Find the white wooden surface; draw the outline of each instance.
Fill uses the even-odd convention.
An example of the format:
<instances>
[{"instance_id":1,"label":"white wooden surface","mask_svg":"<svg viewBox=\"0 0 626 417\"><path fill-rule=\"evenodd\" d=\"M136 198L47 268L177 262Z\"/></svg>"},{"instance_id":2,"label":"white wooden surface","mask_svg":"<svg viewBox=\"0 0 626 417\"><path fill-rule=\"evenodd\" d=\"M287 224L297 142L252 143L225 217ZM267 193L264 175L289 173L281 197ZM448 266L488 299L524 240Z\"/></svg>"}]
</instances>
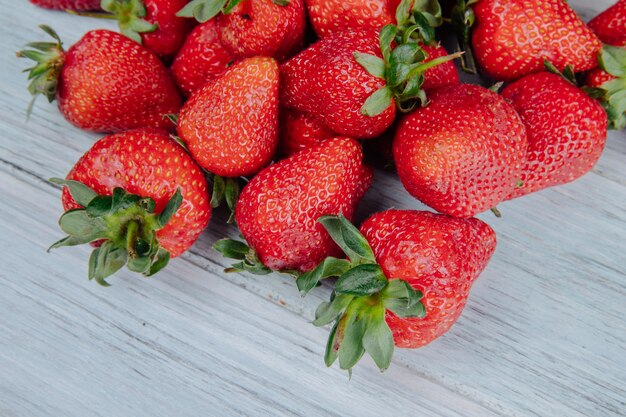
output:
<instances>
[{"instance_id":1,"label":"white wooden surface","mask_svg":"<svg viewBox=\"0 0 626 417\"><path fill-rule=\"evenodd\" d=\"M45 248L60 235L55 221L61 211L59 190L44 180L65 174L96 137L70 127L54 108L40 100L29 123L25 122L24 110L29 99L25 88L24 65L12 55L27 42L42 38L35 25L46 22L56 28L69 46L91 27L112 27L107 23L36 9L23 0L0 0L0 77L0 363L0 417L77 416L377 416L626 416L626 133L611 134L604 156L594 171L576 183L500 205L504 218L482 215L498 232L499 246L492 263L476 284L467 308L456 326L445 336L421 350L397 352L391 370L381 375L367 359L356 369L352 381L336 368L326 369L321 358L327 331L308 325L318 301L328 296L328 289L320 289L302 301L288 278L279 276L223 275L224 260L210 248L213 241L230 233L219 214L193 250L155 279L145 280L129 273L117 274L108 290L86 281L87 248L69 248L46 254ZM377 180L360 212L360 217L381 209L421 207L403 191L394 175L378 173ZM610 0L593 2L598 11L609 4ZM570 2L585 9L584 0Z\"/></svg>"}]
</instances>

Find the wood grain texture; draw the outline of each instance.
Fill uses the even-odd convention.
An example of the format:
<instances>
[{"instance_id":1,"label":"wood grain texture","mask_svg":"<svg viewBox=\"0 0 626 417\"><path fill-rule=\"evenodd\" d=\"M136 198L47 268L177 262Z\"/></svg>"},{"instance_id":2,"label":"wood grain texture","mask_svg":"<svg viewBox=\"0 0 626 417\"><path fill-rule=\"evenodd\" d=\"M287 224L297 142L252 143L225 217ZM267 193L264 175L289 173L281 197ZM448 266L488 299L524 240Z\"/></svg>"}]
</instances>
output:
<instances>
[{"instance_id":1,"label":"wood grain texture","mask_svg":"<svg viewBox=\"0 0 626 417\"><path fill-rule=\"evenodd\" d=\"M481 215L498 232L499 246L492 263L475 285L467 309L455 327L445 336L420 351L397 351L392 368L382 376L369 360L357 367L352 381L335 368L325 369L321 358L327 331L308 324L317 303L329 295L327 287L314 291L308 299L300 299L289 277L221 273L227 262L210 248L215 240L235 233L223 225L223 215L218 215L194 248L155 279L145 280L125 272L112 279L113 287L105 290L85 280L87 248L67 248L47 255L44 249L60 235L55 221L61 211L59 191L44 179L64 175L97 137L72 128L53 107L41 100L27 125L23 110L29 101L21 71L26 65L11 56L27 42L42 38L35 25L46 22L56 28L69 46L91 27L113 27L108 23L36 9L23 1L0 0L4 12L0 15L1 47L0 75L0 191L0 263L0 416L228 416L232 415L305 416L407 416L411 415L474 416L626 416L626 306L626 133L612 133L605 153L594 171L574 184L548 190L500 206L504 219ZM359 219L384 208L423 208L406 194L394 175L378 172L376 181L359 212ZM588 18L611 1L577 2Z\"/></svg>"}]
</instances>

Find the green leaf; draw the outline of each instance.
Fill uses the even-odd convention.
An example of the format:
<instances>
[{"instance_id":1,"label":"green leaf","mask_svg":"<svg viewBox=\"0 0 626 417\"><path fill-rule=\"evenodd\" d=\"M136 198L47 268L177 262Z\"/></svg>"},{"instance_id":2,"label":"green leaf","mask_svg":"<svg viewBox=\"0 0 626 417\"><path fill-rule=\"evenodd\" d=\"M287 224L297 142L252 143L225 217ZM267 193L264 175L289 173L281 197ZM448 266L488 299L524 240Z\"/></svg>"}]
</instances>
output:
<instances>
[{"instance_id":1,"label":"green leaf","mask_svg":"<svg viewBox=\"0 0 626 417\"><path fill-rule=\"evenodd\" d=\"M156 256L156 260L154 260L148 272L147 276L149 277L154 275L166 267L169 262L170 258L170 254L166 249L159 248Z\"/></svg>"},{"instance_id":2,"label":"green leaf","mask_svg":"<svg viewBox=\"0 0 626 417\"><path fill-rule=\"evenodd\" d=\"M385 313L383 308L380 308L371 315L366 327L365 332L362 338L362 343L365 350L372 358L381 371L385 371L390 366L394 351L394 342L392 333L388 325L385 320Z\"/></svg>"},{"instance_id":3,"label":"green leaf","mask_svg":"<svg viewBox=\"0 0 626 417\"><path fill-rule=\"evenodd\" d=\"M52 244L47 250L47 253L54 249L62 247L71 246L76 246L92 242L92 240L88 240L83 237L73 236L67 236Z\"/></svg>"},{"instance_id":4,"label":"green leaf","mask_svg":"<svg viewBox=\"0 0 626 417\"><path fill-rule=\"evenodd\" d=\"M67 180L59 178L52 178L48 181L58 185L66 186L75 202L84 207L87 207L89 204L97 195L93 190L84 184L80 182L72 180Z\"/></svg>"},{"instance_id":5,"label":"green leaf","mask_svg":"<svg viewBox=\"0 0 626 417\"><path fill-rule=\"evenodd\" d=\"M216 208L220 206L221 203L224 198L225 188L225 184L224 180L221 176L215 175L213 177L213 189L212 193L211 204L212 208Z\"/></svg>"},{"instance_id":6,"label":"green leaf","mask_svg":"<svg viewBox=\"0 0 626 417\"><path fill-rule=\"evenodd\" d=\"M365 102L361 109L361 113L365 115L370 117L374 117L384 112L392 104L393 94L392 90L388 86L384 86L372 94Z\"/></svg>"},{"instance_id":7,"label":"green leaf","mask_svg":"<svg viewBox=\"0 0 626 417\"><path fill-rule=\"evenodd\" d=\"M223 10L227 3L227 0L193 0L177 13L176 16L183 17L193 17L200 22L203 23L211 19Z\"/></svg>"},{"instance_id":8,"label":"green leaf","mask_svg":"<svg viewBox=\"0 0 626 417\"><path fill-rule=\"evenodd\" d=\"M300 275L296 281L298 289L303 297L311 290L317 286L320 280L342 275L344 273L351 267L350 262L344 259L339 259L332 257L328 257L314 269Z\"/></svg>"},{"instance_id":9,"label":"green leaf","mask_svg":"<svg viewBox=\"0 0 626 417\"><path fill-rule=\"evenodd\" d=\"M127 260L127 253L124 248L114 247L110 242L106 242L101 246L93 251L92 255L93 259L90 257L90 262L89 279L95 279L101 286L109 286L105 279L112 275L124 266Z\"/></svg>"},{"instance_id":10,"label":"green leaf","mask_svg":"<svg viewBox=\"0 0 626 417\"><path fill-rule=\"evenodd\" d=\"M404 318L424 318L426 314L425 306L420 302L414 305L410 305L406 299L385 299L384 304L385 308L391 311L399 317Z\"/></svg>"},{"instance_id":11,"label":"green leaf","mask_svg":"<svg viewBox=\"0 0 626 417\"><path fill-rule=\"evenodd\" d=\"M415 24L412 32L416 32L419 34L419 38L426 44L431 44L436 41L435 34L435 30L433 26L429 23L429 18L426 14L419 12L413 12L413 19L415 20Z\"/></svg>"},{"instance_id":12,"label":"green leaf","mask_svg":"<svg viewBox=\"0 0 626 417\"><path fill-rule=\"evenodd\" d=\"M324 359L326 366L329 367L336 361L338 354L338 349L336 345L337 343L337 330L339 322L337 321L331 330L327 341Z\"/></svg>"},{"instance_id":13,"label":"green leaf","mask_svg":"<svg viewBox=\"0 0 626 417\"><path fill-rule=\"evenodd\" d=\"M83 240L87 243L106 237L107 226L105 221L102 218L92 217L83 209L66 211L61 217L59 221L60 228L67 234Z\"/></svg>"},{"instance_id":14,"label":"green leaf","mask_svg":"<svg viewBox=\"0 0 626 417\"><path fill-rule=\"evenodd\" d=\"M391 46L394 40L397 33L398 29L395 25L387 25L382 28L379 36L381 51L385 62L388 62L390 58L392 49L391 50Z\"/></svg>"},{"instance_id":15,"label":"green leaf","mask_svg":"<svg viewBox=\"0 0 626 417\"><path fill-rule=\"evenodd\" d=\"M331 301L322 303L317 307L315 314L315 319L312 323L314 326L321 327L337 319L340 315L347 307L354 298L353 296L344 294L337 294Z\"/></svg>"},{"instance_id":16,"label":"green leaf","mask_svg":"<svg viewBox=\"0 0 626 417\"><path fill-rule=\"evenodd\" d=\"M353 55L356 61L372 75L378 78L385 79L385 61L382 59L374 55L358 52L354 52Z\"/></svg>"},{"instance_id":17,"label":"green leaf","mask_svg":"<svg viewBox=\"0 0 626 417\"><path fill-rule=\"evenodd\" d=\"M353 368L365 353L365 349L363 346L363 337L365 333L367 321L365 319L358 317L347 317L347 323L343 339L341 340L338 355L339 362L341 369L347 370Z\"/></svg>"},{"instance_id":18,"label":"green leaf","mask_svg":"<svg viewBox=\"0 0 626 417\"><path fill-rule=\"evenodd\" d=\"M86 206L86 211L90 216L97 217L105 216L111 212L113 204L113 197L111 196L98 195Z\"/></svg>"},{"instance_id":19,"label":"green leaf","mask_svg":"<svg viewBox=\"0 0 626 417\"><path fill-rule=\"evenodd\" d=\"M621 78L626 77L626 48L605 45L599 56L599 62L602 69L612 75Z\"/></svg>"},{"instance_id":20,"label":"green leaf","mask_svg":"<svg viewBox=\"0 0 626 417\"><path fill-rule=\"evenodd\" d=\"M182 204L183 198L180 188L178 188L174 194L170 199L165 207L159 216L159 224L161 228L165 227L170 220L178 210Z\"/></svg>"},{"instance_id":21,"label":"green leaf","mask_svg":"<svg viewBox=\"0 0 626 417\"><path fill-rule=\"evenodd\" d=\"M360 233L357 228L350 223L344 216L329 215L320 217L318 220L325 228L331 237L350 259L353 263L371 262L375 262L375 258L365 238Z\"/></svg>"},{"instance_id":22,"label":"green leaf","mask_svg":"<svg viewBox=\"0 0 626 417\"><path fill-rule=\"evenodd\" d=\"M285 7L289 5L290 4L290 0L272 0L274 4Z\"/></svg>"},{"instance_id":23,"label":"green leaf","mask_svg":"<svg viewBox=\"0 0 626 417\"><path fill-rule=\"evenodd\" d=\"M225 7L223 9L223 13L225 14L229 14L236 6L242 2L242 0L229 0Z\"/></svg>"},{"instance_id":24,"label":"green leaf","mask_svg":"<svg viewBox=\"0 0 626 417\"><path fill-rule=\"evenodd\" d=\"M435 28L441 26L443 22L442 11L440 4L438 0L414 0L412 10L415 15L416 11L418 13L425 18L427 22L430 27Z\"/></svg>"},{"instance_id":25,"label":"green leaf","mask_svg":"<svg viewBox=\"0 0 626 417\"><path fill-rule=\"evenodd\" d=\"M378 293L386 286L388 281L379 265L373 264L362 264L351 269L342 275L335 284L335 291L339 294L347 294L359 296L370 295Z\"/></svg>"},{"instance_id":26,"label":"green leaf","mask_svg":"<svg viewBox=\"0 0 626 417\"><path fill-rule=\"evenodd\" d=\"M228 223L232 223L234 220L236 205L241 191L238 179L234 178L228 178L225 182L225 187L224 194L226 203L231 212Z\"/></svg>"},{"instance_id":27,"label":"green leaf","mask_svg":"<svg viewBox=\"0 0 626 417\"><path fill-rule=\"evenodd\" d=\"M397 25L401 27L405 25L408 21L411 15L410 11L412 6L413 0L402 0L396 9L395 15L396 19Z\"/></svg>"},{"instance_id":28,"label":"green leaf","mask_svg":"<svg viewBox=\"0 0 626 417\"><path fill-rule=\"evenodd\" d=\"M130 271L143 274L148 274L152 264L152 260L146 256L135 258L130 258L128 261L127 266Z\"/></svg>"},{"instance_id":29,"label":"green leaf","mask_svg":"<svg viewBox=\"0 0 626 417\"><path fill-rule=\"evenodd\" d=\"M243 242L235 240L229 239L223 239L216 242L213 246L213 248L227 258L239 260L245 260L251 250L248 245Z\"/></svg>"}]
</instances>

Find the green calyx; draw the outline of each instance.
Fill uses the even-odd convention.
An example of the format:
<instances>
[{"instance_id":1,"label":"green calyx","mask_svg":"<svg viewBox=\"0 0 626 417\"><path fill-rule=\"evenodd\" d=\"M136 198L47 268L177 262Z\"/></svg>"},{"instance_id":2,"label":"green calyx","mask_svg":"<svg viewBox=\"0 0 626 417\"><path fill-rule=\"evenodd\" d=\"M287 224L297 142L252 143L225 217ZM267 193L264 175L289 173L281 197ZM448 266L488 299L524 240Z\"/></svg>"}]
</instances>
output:
<instances>
[{"instance_id":1,"label":"green calyx","mask_svg":"<svg viewBox=\"0 0 626 417\"><path fill-rule=\"evenodd\" d=\"M25 70L28 74L29 84L28 89L33 98L28 108L28 114L30 114L35 100L38 95L44 95L51 103L55 98L57 89L58 81L64 62L65 53L62 47L62 43L58 35L53 29L46 25L40 25L39 28L52 37L56 42L35 42L27 44L27 48L17 53L17 57L30 59L35 62L34 66Z\"/></svg>"},{"instance_id":2,"label":"green calyx","mask_svg":"<svg viewBox=\"0 0 626 417\"><path fill-rule=\"evenodd\" d=\"M238 261L229 268L225 269L226 273L247 271L256 275L267 275L273 271L267 267L261 262L256 253L256 252L245 243L237 240L229 239L222 239L215 243L213 248L227 258L234 259Z\"/></svg>"},{"instance_id":3,"label":"green calyx","mask_svg":"<svg viewBox=\"0 0 626 417\"><path fill-rule=\"evenodd\" d=\"M400 111L404 113L410 112L419 106L425 106L427 102L426 94L422 88L425 80L424 73L431 68L459 57L463 53L458 53L443 57L437 58L427 62L428 54L421 48L420 44L427 43L434 41L434 28L430 23L439 21L441 17L441 10L437 1L416 1L411 9L411 0L403 0L397 10L399 25L387 25L380 31L380 46L383 58L374 55L354 52L354 59L372 75L385 80L387 84L375 92L367 99L361 109L362 114L372 117L379 115L389 107L393 100ZM392 48L394 41L397 46Z\"/></svg>"},{"instance_id":4,"label":"green calyx","mask_svg":"<svg viewBox=\"0 0 626 417\"><path fill-rule=\"evenodd\" d=\"M145 6L142 0L101 0L101 8L112 15L118 21L121 32L129 38L141 44L142 42L141 34L152 32L158 29L158 25L150 23L144 19L147 13Z\"/></svg>"},{"instance_id":5,"label":"green calyx","mask_svg":"<svg viewBox=\"0 0 626 417\"><path fill-rule=\"evenodd\" d=\"M471 29L475 22L475 15L471 6L477 3L479 0L457 0L455 5L452 10L450 22L457 35L458 50L464 52L461 62L462 70L471 74L477 74L477 69L471 48Z\"/></svg>"},{"instance_id":6,"label":"green calyx","mask_svg":"<svg viewBox=\"0 0 626 417\"><path fill-rule=\"evenodd\" d=\"M95 279L102 286L109 286L105 279L112 275L125 265L132 271L148 276L154 275L166 266L170 258L169 252L159 246L156 232L165 227L182 203L182 195L179 189L173 195L161 213L154 213L156 205L153 199L128 193L120 188L115 188L111 196L99 195L85 185L76 181L53 178L51 182L68 187L73 199L85 208L70 210L63 214L59 221L60 227L68 236L51 245L50 250L65 246L75 246L88 243L103 241L101 245L92 252L89 261L89 280Z\"/></svg>"},{"instance_id":7,"label":"green calyx","mask_svg":"<svg viewBox=\"0 0 626 417\"><path fill-rule=\"evenodd\" d=\"M602 70L617 78L606 82L600 87L602 94L599 98L607 112L609 120L609 128L616 130L621 130L626 128L626 48L604 45L603 49L598 56L600 66Z\"/></svg>"},{"instance_id":8,"label":"green calyx","mask_svg":"<svg viewBox=\"0 0 626 417\"><path fill-rule=\"evenodd\" d=\"M553 64L549 60L544 59L544 68L549 72L553 74L561 76L564 79L575 86L578 86L578 81L577 81L573 66L569 65L566 66L562 72Z\"/></svg>"},{"instance_id":9,"label":"green calyx","mask_svg":"<svg viewBox=\"0 0 626 417\"><path fill-rule=\"evenodd\" d=\"M177 14L178 17L192 17L202 23L203 23L217 16L220 12L226 14L230 13L242 0L192 0L182 9ZM287 6L290 4L290 0L273 0L273 3L280 6Z\"/></svg>"},{"instance_id":10,"label":"green calyx","mask_svg":"<svg viewBox=\"0 0 626 417\"><path fill-rule=\"evenodd\" d=\"M235 218L235 209L242 187L245 183L246 179L242 177L236 178L227 178L212 174L209 174L212 182L212 192L211 205L213 209L221 206L225 202L230 212L228 223L233 223Z\"/></svg>"},{"instance_id":11,"label":"green calyx","mask_svg":"<svg viewBox=\"0 0 626 417\"><path fill-rule=\"evenodd\" d=\"M386 370L390 365L394 350L393 335L385 319L387 309L402 318L423 318L426 312L421 300L423 296L421 292L414 289L405 281L396 279L388 279L376 261L372 250L364 236L344 216L324 216L318 220L347 255L349 260L328 258L314 269L297 277L297 285L303 296L319 284L320 280L332 277L338 277L329 302L324 302L317 308L313 324L320 327L334 322L326 347L325 362L329 367L338 359L341 369L350 371L367 351L381 371Z\"/></svg>"}]
</instances>

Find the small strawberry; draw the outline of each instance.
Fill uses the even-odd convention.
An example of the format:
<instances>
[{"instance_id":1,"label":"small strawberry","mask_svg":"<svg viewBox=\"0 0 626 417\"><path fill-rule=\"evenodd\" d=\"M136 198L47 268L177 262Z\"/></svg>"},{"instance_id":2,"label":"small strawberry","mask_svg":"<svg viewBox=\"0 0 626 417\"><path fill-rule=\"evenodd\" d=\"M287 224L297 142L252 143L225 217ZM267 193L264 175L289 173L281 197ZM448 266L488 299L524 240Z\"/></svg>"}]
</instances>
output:
<instances>
[{"instance_id":1,"label":"small strawberry","mask_svg":"<svg viewBox=\"0 0 626 417\"><path fill-rule=\"evenodd\" d=\"M191 23L189 19L176 16L177 12L187 4L187 0L102 0L102 9L112 14L118 21L122 33L128 37L144 45L148 50L161 57L170 57L176 54L185 41L188 32L191 28Z\"/></svg>"},{"instance_id":2,"label":"small strawberry","mask_svg":"<svg viewBox=\"0 0 626 417\"><path fill-rule=\"evenodd\" d=\"M64 10L84 11L95 10L99 10L101 0L28 0L32 3L40 7L51 9Z\"/></svg>"},{"instance_id":3,"label":"small strawberry","mask_svg":"<svg viewBox=\"0 0 626 417\"><path fill-rule=\"evenodd\" d=\"M185 104L180 113L178 123L178 133L199 165L215 175L231 178L252 175L258 172L272 160L278 143L278 98L279 76L278 65L274 59L266 57L247 58L234 65L221 77L196 91Z\"/></svg>"},{"instance_id":4,"label":"small strawberry","mask_svg":"<svg viewBox=\"0 0 626 417\"><path fill-rule=\"evenodd\" d=\"M521 178L522 186L517 188L509 197L517 197L549 187L573 181L591 170L603 151L607 134L607 117L605 112L597 102L561 76L547 72L543 72L524 77L504 89L502 94L513 106L520 115L526 128L528 139L528 150Z\"/></svg>"},{"instance_id":5,"label":"small strawberry","mask_svg":"<svg viewBox=\"0 0 626 417\"><path fill-rule=\"evenodd\" d=\"M289 156L304 149L307 149L319 143L337 136L335 133L327 129L317 121L311 115L294 110L288 109L282 109L280 120L281 125L280 130L280 140L279 147L281 155L285 156Z\"/></svg>"},{"instance_id":6,"label":"small strawberry","mask_svg":"<svg viewBox=\"0 0 626 417\"><path fill-rule=\"evenodd\" d=\"M211 213L209 194L203 173L187 153L163 131L154 129L142 129L106 136L95 143L76 164L67 176L67 180L53 179L55 183L65 186L63 193L63 204L66 211L59 221L61 229L69 235L55 244L51 248L97 242L98 246L92 254L89 263L89 278L103 285L109 285L104 280L126 264L130 270L149 276L164 268L170 258L179 256L191 246L208 224Z\"/></svg>"},{"instance_id":7,"label":"small strawberry","mask_svg":"<svg viewBox=\"0 0 626 417\"><path fill-rule=\"evenodd\" d=\"M304 0L193 0L179 12L178 16L194 17L201 22L205 22L215 17L219 35L222 43L229 53L238 59L257 56L270 56L280 60L284 60L299 50L303 46L306 23Z\"/></svg>"},{"instance_id":8,"label":"small strawberry","mask_svg":"<svg viewBox=\"0 0 626 417\"><path fill-rule=\"evenodd\" d=\"M527 142L524 125L513 107L497 94L477 85L459 84L434 90L430 95L430 105L419 109L401 119L393 144L394 156L400 179L409 193L424 203L438 211L455 217L470 217L494 207L508 196L520 179L522 166L526 156Z\"/></svg>"},{"instance_id":9,"label":"small strawberry","mask_svg":"<svg viewBox=\"0 0 626 417\"><path fill-rule=\"evenodd\" d=\"M610 129L621 130L626 128L626 48L606 45L598 56L600 66L589 73L586 78L587 92L600 100L608 115Z\"/></svg>"},{"instance_id":10,"label":"small strawberry","mask_svg":"<svg viewBox=\"0 0 626 417\"><path fill-rule=\"evenodd\" d=\"M455 65L452 61L448 61L427 70L424 74L424 83L422 88L426 90L432 89L449 85L459 84L460 80L458 72ZM424 61L425 63L436 59L443 58L449 55L445 48L440 45L436 45L432 46L428 45L421 45L422 49L428 55Z\"/></svg>"},{"instance_id":11,"label":"small strawberry","mask_svg":"<svg viewBox=\"0 0 626 417\"><path fill-rule=\"evenodd\" d=\"M325 127L339 134L357 138L373 138L385 131L395 119L396 109L393 99L402 111L408 111L427 100L422 89L424 81L424 74L428 69L450 60L455 56L442 57L424 63L427 55L418 43L410 40L392 50L391 45L397 37L404 38L398 27L389 24L379 34L375 29L351 30L334 33L311 46L281 66L282 85L281 90L281 105L312 115Z\"/></svg>"},{"instance_id":12,"label":"small strawberry","mask_svg":"<svg viewBox=\"0 0 626 417\"><path fill-rule=\"evenodd\" d=\"M366 351L382 371L389 367L395 346L406 348L416 348L426 345L447 332L460 316L467 301L472 284L487 265L496 247L496 235L488 225L477 219L458 219L428 212L391 210L371 216L361 227L360 232L343 217L325 216L319 220L350 260L327 259L311 272L301 275L296 282L304 295L323 278L338 276L330 302L322 303L316 311L314 325L321 326L334 322L327 345L325 361L329 367L338 359L341 369L351 370Z\"/></svg>"},{"instance_id":13,"label":"small strawberry","mask_svg":"<svg viewBox=\"0 0 626 417\"><path fill-rule=\"evenodd\" d=\"M167 70L158 58L139 44L120 34L105 30L91 30L65 53L58 35L48 26L40 26L43 30L55 39L55 43L36 42L28 45L31 49L20 52L17 56L30 58L36 62L29 75L30 83L29 90L34 97L42 93L50 102L56 99L61 112L70 123L82 129L100 132L112 132L144 127L170 128L171 124L164 115L178 112L182 102L177 89Z\"/></svg>"},{"instance_id":14,"label":"small strawberry","mask_svg":"<svg viewBox=\"0 0 626 417\"><path fill-rule=\"evenodd\" d=\"M626 0L619 0L618 2L597 16L588 23L589 27L593 30L600 39L600 40L606 44L616 46L626 46Z\"/></svg>"},{"instance_id":15,"label":"small strawberry","mask_svg":"<svg viewBox=\"0 0 626 417\"><path fill-rule=\"evenodd\" d=\"M183 93L188 96L208 82L220 77L235 60L222 45L218 35L215 21L211 20L197 26L189 35L172 63L171 71L177 84Z\"/></svg>"},{"instance_id":16,"label":"small strawberry","mask_svg":"<svg viewBox=\"0 0 626 417\"><path fill-rule=\"evenodd\" d=\"M395 9L389 0L307 0L306 4L311 23L317 35L322 38L335 32L347 29L374 28L379 30L386 25L394 22Z\"/></svg>"},{"instance_id":17,"label":"small strawberry","mask_svg":"<svg viewBox=\"0 0 626 417\"><path fill-rule=\"evenodd\" d=\"M550 61L561 71L570 64L576 72L585 71L593 68L597 65L596 56L602 45L600 41L595 35L576 14L564 0L480 0L473 6L476 20L472 38L472 42L475 58L486 74L497 80L512 81L525 75L542 71L544 60Z\"/></svg>"},{"instance_id":18,"label":"small strawberry","mask_svg":"<svg viewBox=\"0 0 626 417\"><path fill-rule=\"evenodd\" d=\"M358 203L372 182L372 171L362 163L363 155L359 142L345 138L334 138L305 150L266 168L250 181L241 194L236 209L236 221L250 248L240 242L226 240L218 242L215 248L228 257L242 260L234 268L238 270L247 270L258 273L267 273L271 270L308 271L329 255L338 254L338 249L329 235L317 221L320 216L343 213L347 218L351 218Z\"/></svg>"}]
</instances>

